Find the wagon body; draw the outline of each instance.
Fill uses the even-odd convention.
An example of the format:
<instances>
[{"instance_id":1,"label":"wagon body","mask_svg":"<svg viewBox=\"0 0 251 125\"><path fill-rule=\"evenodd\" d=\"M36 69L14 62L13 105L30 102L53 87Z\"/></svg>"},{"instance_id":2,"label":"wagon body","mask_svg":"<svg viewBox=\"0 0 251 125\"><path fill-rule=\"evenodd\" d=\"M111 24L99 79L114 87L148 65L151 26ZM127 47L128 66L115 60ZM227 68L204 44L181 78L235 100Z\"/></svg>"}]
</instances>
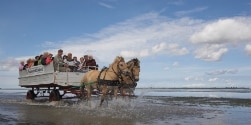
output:
<instances>
[{"instance_id":1,"label":"wagon body","mask_svg":"<svg viewBox=\"0 0 251 125\"><path fill-rule=\"evenodd\" d=\"M27 88L31 88L31 90L28 90L26 97L28 99L33 99L38 96L39 92L41 96L43 96L45 92L49 93L49 97L50 101L56 101L61 99L63 95L67 94L65 93L70 93L74 94L78 96L83 96L84 92L79 89L81 82L80 84L81 79L85 73L79 72L62 72L54 71L54 70L53 62L48 65L42 65L34 66L25 70L19 71L19 86Z\"/></svg>"}]
</instances>

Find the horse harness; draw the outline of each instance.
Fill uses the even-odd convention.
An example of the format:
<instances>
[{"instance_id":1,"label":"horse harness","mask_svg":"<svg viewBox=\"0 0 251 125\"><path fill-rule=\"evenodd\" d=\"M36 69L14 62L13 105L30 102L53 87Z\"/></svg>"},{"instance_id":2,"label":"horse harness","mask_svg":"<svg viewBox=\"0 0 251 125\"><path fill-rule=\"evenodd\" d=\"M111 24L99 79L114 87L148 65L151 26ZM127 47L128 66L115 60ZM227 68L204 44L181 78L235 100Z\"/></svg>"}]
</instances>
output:
<instances>
[{"instance_id":1,"label":"horse harness","mask_svg":"<svg viewBox=\"0 0 251 125\"><path fill-rule=\"evenodd\" d=\"M137 86L137 82L133 82L132 84L119 84L119 88L135 88Z\"/></svg>"},{"instance_id":2,"label":"horse harness","mask_svg":"<svg viewBox=\"0 0 251 125\"><path fill-rule=\"evenodd\" d=\"M100 72L98 77L97 80L98 85L102 85L113 86L119 86L121 84L119 80L105 80L106 75L108 68L106 67L104 67ZM121 79L122 82L123 80L123 79L120 72L120 74L119 74L114 71L113 66L112 69L113 71L119 79ZM102 72L104 72L105 70L105 74L102 80L100 77ZM118 64L117 67L119 67Z\"/></svg>"}]
</instances>

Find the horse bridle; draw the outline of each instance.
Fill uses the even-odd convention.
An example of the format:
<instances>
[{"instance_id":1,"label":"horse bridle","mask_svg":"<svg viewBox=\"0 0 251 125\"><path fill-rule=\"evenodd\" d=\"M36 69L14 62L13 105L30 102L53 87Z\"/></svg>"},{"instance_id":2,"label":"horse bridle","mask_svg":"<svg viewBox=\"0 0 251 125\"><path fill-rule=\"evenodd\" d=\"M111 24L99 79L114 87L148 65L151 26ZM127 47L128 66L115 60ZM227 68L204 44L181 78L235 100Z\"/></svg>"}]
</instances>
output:
<instances>
[{"instance_id":1,"label":"horse bridle","mask_svg":"<svg viewBox=\"0 0 251 125\"><path fill-rule=\"evenodd\" d=\"M123 61L119 61L117 64L118 74L114 69L112 65L112 69L113 71L119 79L121 79L122 82L123 80L123 78L121 74L123 74L127 76L128 76L127 72L123 72L119 67L120 62L124 62Z\"/></svg>"},{"instance_id":2,"label":"horse bridle","mask_svg":"<svg viewBox=\"0 0 251 125\"><path fill-rule=\"evenodd\" d=\"M135 68L139 68L139 66L133 66L132 70L131 68L132 76L132 81L135 82L136 80L135 81L135 76L133 70Z\"/></svg>"}]
</instances>

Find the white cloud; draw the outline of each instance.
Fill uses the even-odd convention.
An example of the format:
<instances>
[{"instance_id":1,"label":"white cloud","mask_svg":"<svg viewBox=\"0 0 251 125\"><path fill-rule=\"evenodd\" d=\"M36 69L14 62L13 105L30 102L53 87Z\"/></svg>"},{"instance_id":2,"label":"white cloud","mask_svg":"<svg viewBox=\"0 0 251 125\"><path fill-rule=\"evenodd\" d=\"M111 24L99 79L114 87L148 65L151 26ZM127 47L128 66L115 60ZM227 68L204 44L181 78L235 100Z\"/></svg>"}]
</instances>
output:
<instances>
[{"instance_id":1,"label":"white cloud","mask_svg":"<svg viewBox=\"0 0 251 125\"><path fill-rule=\"evenodd\" d=\"M165 67L164 70L167 71L169 70L169 67Z\"/></svg>"},{"instance_id":2,"label":"white cloud","mask_svg":"<svg viewBox=\"0 0 251 125\"><path fill-rule=\"evenodd\" d=\"M184 4L184 1L182 0L174 0L176 1L171 1L167 2L168 4L173 5L179 6Z\"/></svg>"},{"instance_id":3,"label":"white cloud","mask_svg":"<svg viewBox=\"0 0 251 125\"><path fill-rule=\"evenodd\" d=\"M247 55L251 56L251 44L247 44L245 47L245 52L246 50Z\"/></svg>"},{"instance_id":4,"label":"white cloud","mask_svg":"<svg viewBox=\"0 0 251 125\"><path fill-rule=\"evenodd\" d=\"M180 47L180 45L175 43L173 43L167 44L162 42L162 43L156 45L152 47L152 52L155 53L163 52L168 54L175 55L184 55L189 53L189 50L188 49L184 47Z\"/></svg>"},{"instance_id":5,"label":"white cloud","mask_svg":"<svg viewBox=\"0 0 251 125\"><path fill-rule=\"evenodd\" d=\"M106 3L101 2L97 3L102 6L110 9L114 8L114 7Z\"/></svg>"},{"instance_id":6,"label":"white cloud","mask_svg":"<svg viewBox=\"0 0 251 125\"><path fill-rule=\"evenodd\" d=\"M186 18L176 19L170 19L164 16L161 16L157 13L149 13L133 18L104 28L99 31L99 32L78 37L70 38L63 41L45 41L42 47L47 48L42 51L47 51L55 55L58 49L63 49L65 54L71 52L75 56L80 57L86 54L92 54L98 63L106 65L106 64L111 62L116 56L121 55L125 56L126 58L137 57L144 57L144 58L158 54L167 54L177 56L184 55L190 52L185 43L185 47L181 46L189 37L192 33L196 26L200 21L195 19ZM34 57L35 55L31 56Z\"/></svg>"},{"instance_id":7,"label":"white cloud","mask_svg":"<svg viewBox=\"0 0 251 125\"><path fill-rule=\"evenodd\" d=\"M189 53L189 50L188 49L184 47L180 47L180 45L176 44L169 44L167 47L167 51L172 54L175 55L184 55Z\"/></svg>"},{"instance_id":8,"label":"white cloud","mask_svg":"<svg viewBox=\"0 0 251 125\"><path fill-rule=\"evenodd\" d=\"M162 42L163 43L158 44L153 47L152 48L153 53L157 53L162 51L166 49L166 44Z\"/></svg>"},{"instance_id":9,"label":"white cloud","mask_svg":"<svg viewBox=\"0 0 251 125\"><path fill-rule=\"evenodd\" d=\"M189 76L187 76L183 79L186 81L190 81L191 79L191 77Z\"/></svg>"},{"instance_id":10,"label":"white cloud","mask_svg":"<svg viewBox=\"0 0 251 125\"><path fill-rule=\"evenodd\" d=\"M222 57L228 50L229 49L221 45L215 44L212 45L207 45L197 49L194 51L195 55L195 58L201 59L207 61L219 61Z\"/></svg>"},{"instance_id":11,"label":"white cloud","mask_svg":"<svg viewBox=\"0 0 251 125\"><path fill-rule=\"evenodd\" d=\"M235 18L221 19L215 22L210 23L205 26L201 31L195 33L190 37L190 41L193 43L208 43L212 44L219 43L237 43L241 42L250 41L251 39L251 24L250 22L251 18L249 17L239 17Z\"/></svg>"},{"instance_id":12,"label":"white cloud","mask_svg":"<svg viewBox=\"0 0 251 125\"><path fill-rule=\"evenodd\" d=\"M126 58L136 58L145 57L149 55L149 53L147 49L139 51L121 51L120 55Z\"/></svg>"},{"instance_id":13,"label":"white cloud","mask_svg":"<svg viewBox=\"0 0 251 125\"><path fill-rule=\"evenodd\" d=\"M167 54L173 56L180 56L188 54L194 48L195 58L204 60L209 61L216 61L220 60L225 53L228 52L227 46L223 45L217 44L202 46L202 48L198 48L199 46L195 46L189 42L188 43L190 37L194 32L199 30L203 26L209 22L196 19L187 18L173 19L167 18L169 17L162 16L157 13L148 13L137 17L130 19L124 21L104 28L98 32L93 34L90 34L76 38L68 39L64 41L47 41L44 43L44 47L48 47L46 51L53 52L54 56L59 48L63 49L65 55L69 52L73 53L73 55L78 57L82 56L86 54L92 54L98 63L106 65L112 61L116 56L121 55L128 59L138 57L145 58L156 55ZM233 20L237 20L237 22L241 22L246 25L247 18L233 18ZM5 67L16 67L16 65L5 65ZM198 40L200 35L195 38ZM212 26L212 23L208 24ZM199 34L199 32L193 35ZM217 24L217 22L213 26ZM204 32L203 30L200 32ZM30 57L34 57L34 55Z\"/></svg>"},{"instance_id":14,"label":"white cloud","mask_svg":"<svg viewBox=\"0 0 251 125\"><path fill-rule=\"evenodd\" d=\"M192 19L187 18L183 18L176 20L171 20L156 13L149 13L144 15L127 20L123 22L112 25L101 30L97 33L93 34L88 34L88 36L85 36L68 40L61 43L58 48L62 48L66 54L67 53L70 52L77 56L82 56L85 54L92 54L98 61L109 63L115 56L120 55L124 56L128 58L135 57L146 57L154 55L157 53L160 54L166 54L178 56L183 55L189 53L189 48L180 46L180 44L184 43L189 37L195 27L193 25L197 24L199 21ZM55 50L50 50L57 52ZM175 41L175 43L172 42Z\"/></svg>"},{"instance_id":15,"label":"white cloud","mask_svg":"<svg viewBox=\"0 0 251 125\"><path fill-rule=\"evenodd\" d=\"M212 82L214 82L218 80L218 78L211 78L207 81Z\"/></svg>"},{"instance_id":16,"label":"white cloud","mask_svg":"<svg viewBox=\"0 0 251 125\"><path fill-rule=\"evenodd\" d=\"M191 84L183 85L183 87L189 87L187 88L192 87L199 87L197 88L201 87L205 87L207 85L200 83L195 83Z\"/></svg>"},{"instance_id":17,"label":"white cloud","mask_svg":"<svg viewBox=\"0 0 251 125\"><path fill-rule=\"evenodd\" d=\"M204 80L203 76L187 76L183 79L186 81L204 81Z\"/></svg>"},{"instance_id":18,"label":"white cloud","mask_svg":"<svg viewBox=\"0 0 251 125\"><path fill-rule=\"evenodd\" d=\"M239 72L239 70L237 69L229 69L228 68L227 73L231 74L235 74Z\"/></svg>"},{"instance_id":19,"label":"white cloud","mask_svg":"<svg viewBox=\"0 0 251 125\"><path fill-rule=\"evenodd\" d=\"M198 7L200 8L195 8L191 10L179 11L175 13L175 15L180 17L183 16L195 13L200 12L201 12L207 9L209 7Z\"/></svg>"},{"instance_id":20,"label":"white cloud","mask_svg":"<svg viewBox=\"0 0 251 125\"><path fill-rule=\"evenodd\" d=\"M228 73L229 74L235 74L239 72L239 70L237 69L227 69L223 70L218 70L210 72L206 72L207 75L223 75Z\"/></svg>"},{"instance_id":21,"label":"white cloud","mask_svg":"<svg viewBox=\"0 0 251 125\"><path fill-rule=\"evenodd\" d=\"M172 65L176 67L179 66L179 62L173 62L173 64Z\"/></svg>"},{"instance_id":22,"label":"white cloud","mask_svg":"<svg viewBox=\"0 0 251 125\"><path fill-rule=\"evenodd\" d=\"M0 67L0 71L14 71L14 70L18 71L19 61L17 59L13 58L8 58L4 60L0 60L0 65L1 63Z\"/></svg>"}]
</instances>

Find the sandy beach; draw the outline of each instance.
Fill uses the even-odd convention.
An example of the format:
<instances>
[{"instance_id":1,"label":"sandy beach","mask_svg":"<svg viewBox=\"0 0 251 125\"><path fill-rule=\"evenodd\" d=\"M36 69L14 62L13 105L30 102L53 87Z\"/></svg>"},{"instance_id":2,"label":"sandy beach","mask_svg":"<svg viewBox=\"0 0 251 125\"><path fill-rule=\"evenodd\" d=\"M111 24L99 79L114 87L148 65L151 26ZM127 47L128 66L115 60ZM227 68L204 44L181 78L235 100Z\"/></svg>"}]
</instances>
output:
<instances>
[{"instance_id":1,"label":"sandy beach","mask_svg":"<svg viewBox=\"0 0 251 125\"><path fill-rule=\"evenodd\" d=\"M77 99L68 100L64 100L57 102L50 102L46 99L37 99L33 101L23 99L21 95L20 98L9 98L1 99L0 104L0 124L14 124L23 125L27 124L46 125L83 125L87 124L96 125L115 125L119 124L126 125L164 125L168 124L173 125L222 125L234 125L238 124L247 125L251 122L251 99L239 99L217 98L193 97L172 97L140 96L133 98L121 98L109 100L101 107L97 105L99 101L98 98L94 98L92 102L81 101Z\"/></svg>"}]
</instances>

